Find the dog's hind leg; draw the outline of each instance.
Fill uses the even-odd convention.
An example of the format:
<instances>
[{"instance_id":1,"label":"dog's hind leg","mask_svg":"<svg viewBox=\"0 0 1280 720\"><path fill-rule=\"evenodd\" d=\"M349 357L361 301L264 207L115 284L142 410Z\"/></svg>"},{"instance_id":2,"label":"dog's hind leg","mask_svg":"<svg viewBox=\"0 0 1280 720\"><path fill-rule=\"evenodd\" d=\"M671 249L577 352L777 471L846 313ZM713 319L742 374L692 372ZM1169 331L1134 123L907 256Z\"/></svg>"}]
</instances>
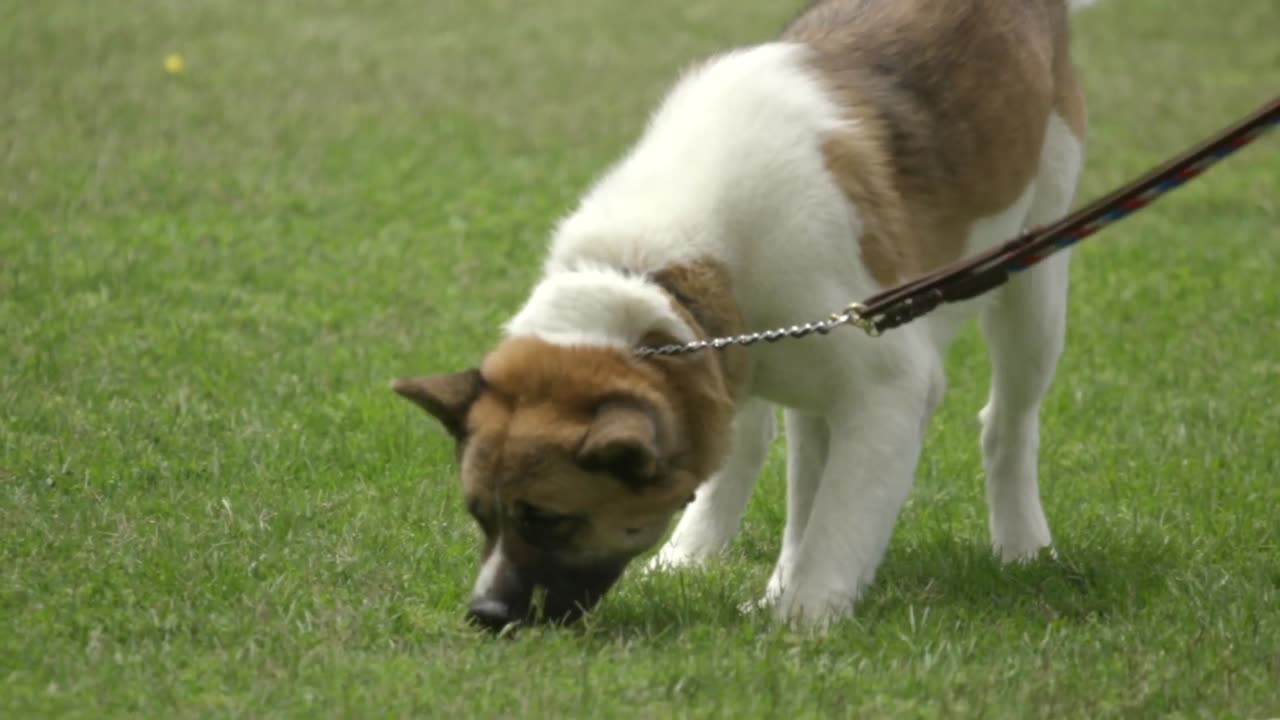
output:
<instances>
[{"instance_id":1,"label":"dog's hind leg","mask_svg":"<svg viewBox=\"0 0 1280 720\"><path fill-rule=\"evenodd\" d=\"M1067 310L1069 251L1063 251L1048 260L1013 277L982 315L982 330L990 351L992 382L987 403L979 414L991 537L995 552L1006 562L1031 558L1052 542L1041 503L1038 480L1039 411L1064 345ZM1049 126L1043 160L1027 222L1032 225L1054 221L1069 209L1082 161L1083 148L1063 122L1054 116Z\"/></svg>"},{"instance_id":2,"label":"dog's hind leg","mask_svg":"<svg viewBox=\"0 0 1280 720\"><path fill-rule=\"evenodd\" d=\"M982 328L989 348L992 370L992 381L988 401L979 415L991 538L994 549L1005 562L1031 558L1052 541L1041 503L1038 484L1039 406L1049 386L1062 348L1066 316L1066 286L1069 260L1065 253L1013 278L982 316Z\"/></svg>"},{"instance_id":3,"label":"dog's hind leg","mask_svg":"<svg viewBox=\"0 0 1280 720\"><path fill-rule=\"evenodd\" d=\"M773 405L761 399L750 399L743 402L734 419L730 453L723 467L697 491L695 498L686 509L671 537L649 564L649 569L672 568L700 562L726 547L736 532L776 431Z\"/></svg>"}]
</instances>

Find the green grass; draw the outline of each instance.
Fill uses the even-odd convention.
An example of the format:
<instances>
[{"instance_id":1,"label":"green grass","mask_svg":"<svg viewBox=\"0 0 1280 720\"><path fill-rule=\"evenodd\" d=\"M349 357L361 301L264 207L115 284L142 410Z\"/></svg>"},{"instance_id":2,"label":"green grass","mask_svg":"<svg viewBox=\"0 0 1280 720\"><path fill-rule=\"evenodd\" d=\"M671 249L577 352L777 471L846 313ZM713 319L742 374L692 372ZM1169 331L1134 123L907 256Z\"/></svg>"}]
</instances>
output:
<instances>
[{"instance_id":1,"label":"green grass","mask_svg":"<svg viewBox=\"0 0 1280 720\"><path fill-rule=\"evenodd\" d=\"M478 538L461 510L449 443L427 419L385 389L391 376L457 368L476 360L535 279L547 230L591 179L626 146L679 66L712 50L771 37L799 1L460 0L284 3L154 0L129 3L0 0L0 576L0 717L774 716L1266 717L1280 714L1280 143L1272 137L1151 210L1085 244L1076 258L1068 351L1044 414L1042 478L1060 559L1004 571L988 553L975 420L986 386L985 355L971 330L950 356L950 390L880 577L853 619L821 637L792 633L734 610L761 592L783 528L782 458L772 459L738 540L722 563L704 572L625 580L582 631L531 631L497 642L461 624ZM1278 90L1280 7L1274 0L1111 0L1078 17L1076 47L1092 109L1092 146L1082 197L1093 197L1249 110ZM161 63L169 51L185 55L186 74L167 77Z\"/></svg>"}]
</instances>

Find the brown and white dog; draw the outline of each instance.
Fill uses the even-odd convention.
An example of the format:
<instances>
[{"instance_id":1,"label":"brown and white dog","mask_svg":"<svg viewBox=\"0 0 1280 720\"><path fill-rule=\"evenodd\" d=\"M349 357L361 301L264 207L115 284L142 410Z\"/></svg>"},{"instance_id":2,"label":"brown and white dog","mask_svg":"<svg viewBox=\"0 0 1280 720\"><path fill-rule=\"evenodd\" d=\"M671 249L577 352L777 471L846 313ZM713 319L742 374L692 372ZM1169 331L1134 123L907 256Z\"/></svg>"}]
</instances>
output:
<instances>
[{"instance_id":1,"label":"brown and white dog","mask_svg":"<svg viewBox=\"0 0 1280 720\"><path fill-rule=\"evenodd\" d=\"M1037 482L1038 410L1063 347L1069 260L1064 251L985 298L944 309L875 340L854 332L681 357L634 357L633 348L807 321L1067 212L1082 164L1086 112L1069 54L1068 11L1078 0L820 0L798 17L775 42L723 54L692 68L674 86L634 148L603 177L555 231L542 279L505 329L505 338L474 370L396 381L395 391L425 408L455 436L467 508L485 532L483 557L470 604L470 618L493 629L532 617L570 621L594 605L634 557L656 545L681 507L685 514L649 567L666 568L701 562L726 546L735 532L774 433L774 407L783 406L787 441L787 516L780 557L760 603L784 619L823 623L847 613L874 575L913 480L927 422L944 391L943 351L963 321L979 313L994 373L988 402L980 414L992 543L1005 561L1031 558L1051 543ZM535 587L546 590L540 613L531 608Z\"/></svg>"}]
</instances>

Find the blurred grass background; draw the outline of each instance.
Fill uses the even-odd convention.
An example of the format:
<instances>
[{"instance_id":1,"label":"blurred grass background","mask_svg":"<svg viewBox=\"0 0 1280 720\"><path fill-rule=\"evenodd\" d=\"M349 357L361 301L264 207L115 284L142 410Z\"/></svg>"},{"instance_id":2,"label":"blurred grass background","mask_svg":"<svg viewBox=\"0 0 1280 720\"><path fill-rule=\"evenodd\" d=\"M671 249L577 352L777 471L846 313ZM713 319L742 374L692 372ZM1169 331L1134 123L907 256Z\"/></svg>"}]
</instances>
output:
<instances>
[{"instance_id":1,"label":"blurred grass background","mask_svg":"<svg viewBox=\"0 0 1280 720\"><path fill-rule=\"evenodd\" d=\"M232 0L0 3L0 609L0 716L940 716L1268 716L1280 713L1280 484L1280 299L1280 156L1271 137L1159 205L1082 246L1075 260L1070 340L1044 419L1042 481L1060 560L1004 571L989 557L974 416L986 390L985 354L969 331L950 357L950 390L881 575L854 619L823 637L796 636L734 609L763 590L784 519L781 450L767 469L738 541L722 563L703 572L627 580L582 632L531 632L498 644L461 625L477 541L454 488L451 449L440 431L385 390L391 376L457 368L476 360L535 280L547 231L595 175L624 150L680 67L715 50L771 38L800 2L401 0L248 3ZM1271 0L1109 0L1077 17L1075 46L1091 108L1090 155L1080 199L1096 196L1252 109L1280 88L1280 6ZM168 53L185 58L180 76L164 72Z\"/></svg>"}]
</instances>

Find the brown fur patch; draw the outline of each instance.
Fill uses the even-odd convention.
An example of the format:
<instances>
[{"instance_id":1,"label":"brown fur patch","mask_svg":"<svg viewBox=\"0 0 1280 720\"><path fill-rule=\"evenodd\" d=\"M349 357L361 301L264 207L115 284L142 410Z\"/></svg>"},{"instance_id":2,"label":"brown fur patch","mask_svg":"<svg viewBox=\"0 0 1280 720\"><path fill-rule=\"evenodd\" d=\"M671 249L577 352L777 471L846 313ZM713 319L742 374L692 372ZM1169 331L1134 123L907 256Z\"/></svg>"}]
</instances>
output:
<instances>
[{"instance_id":1,"label":"brown fur patch","mask_svg":"<svg viewBox=\"0 0 1280 720\"><path fill-rule=\"evenodd\" d=\"M1076 132L1083 132L1083 106L1067 53L1066 0L825 0L815 4L788 27L782 38L812 47L814 66L849 108L852 127L826 139L823 149L828 165L844 192L866 217L869 230L862 242L863 258L876 280L885 285L926 272L961 256L972 223L1007 208L1020 196L1038 169L1048 114L1057 108Z\"/></svg>"},{"instance_id":2,"label":"brown fur patch","mask_svg":"<svg viewBox=\"0 0 1280 720\"><path fill-rule=\"evenodd\" d=\"M1053 15L1054 26L1053 33L1055 41L1053 66L1055 94L1054 99L1054 110L1062 117L1077 139L1084 141L1087 130L1087 114L1085 100L1070 53L1070 28L1066 13Z\"/></svg>"},{"instance_id":3,"label":"brown fur patch","mask_svg":"<svg viewBox=\"0 0 1280 720\"><path fill-rule=\"evenodd\" d=\"M724 264L710 258L703 258L687 263L671 265L653 274L653 280L675 299L675 310L703 337L724 337L743 333L745 327L741 312L733 290L731 276ZM750 373L749 356L746 348L734 346L712 354L721 366L722 373L731 393L735 395L745 390Z\"/></svg>"}]
</instances>

